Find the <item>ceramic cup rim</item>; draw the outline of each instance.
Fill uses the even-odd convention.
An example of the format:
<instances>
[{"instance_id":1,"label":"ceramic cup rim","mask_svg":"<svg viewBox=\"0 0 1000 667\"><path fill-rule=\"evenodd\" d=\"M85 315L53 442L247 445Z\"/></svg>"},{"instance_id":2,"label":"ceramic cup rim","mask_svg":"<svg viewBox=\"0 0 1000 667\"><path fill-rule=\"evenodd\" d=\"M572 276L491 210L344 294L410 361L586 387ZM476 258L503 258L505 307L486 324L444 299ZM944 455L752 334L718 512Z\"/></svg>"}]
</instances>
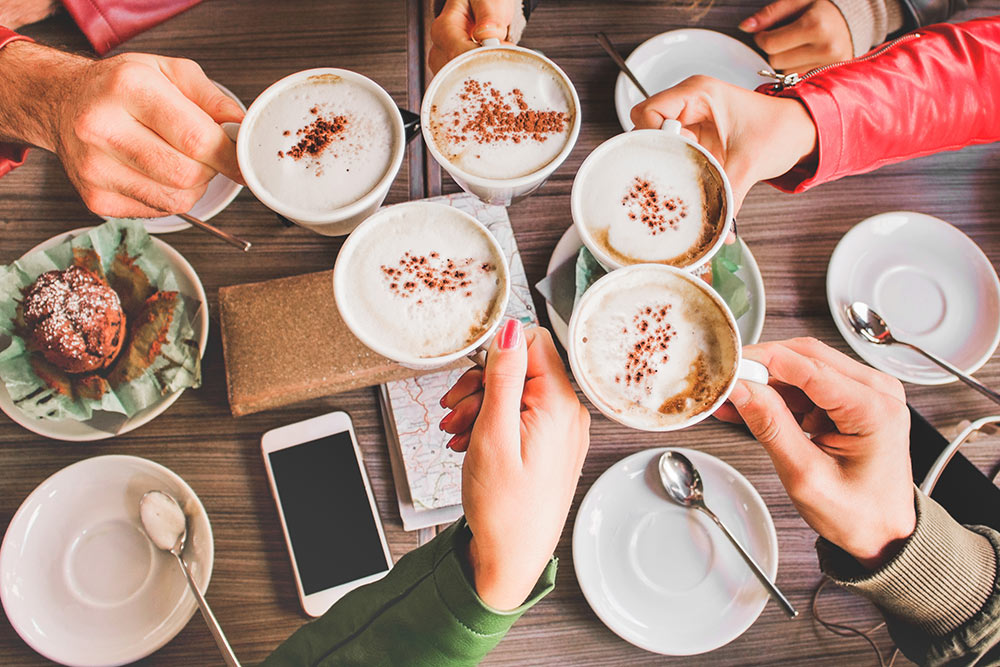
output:
<instances>
[{"instance_id":1,"label":"ceramic cup rim","mask_svg":"<svg viewBox=\"0 0 1000 667\"><path fill-rule=\"evenodd\" d=\"M394 101L385 89L368 77L353 71L340 68L322 67L304 70L290 74L271 84L251 103L242 122L237 139L237 156L240 169L247 186L259 201L276 213L300 223L320 226L340 222L362 213L368 208L377 206L398 174L405 152L406 143L402 117ZM243 128L252 128L262 110L276 97L292 86L313 76L334 75L363 86L375 95L386 108L392 121L395 145L391 159L383 176L369 191L351 203L333 210L320 213L281 202L264 187L252 167L250 141L251 131Z\"/></svg>"},{"instance_id":2,"label":"ceramic cup rim","mask_svg":"<svg viewBox=\"0 0 1000 667\"><path fill-rule=\"evenodd\" d=\"M384 207L363 221L348 237L339 251L335 264L333 277L336 306L341 317L347 327L366 347L383 356L408 367L426 369L444 366L474 352L493 336L504 318L509 301L511 288L510 269L504 251L494 236L484 224L471 215L457 208L434 202L412 201ZM345 291L347 282L344 277L351 266L354 252L361 239L390 214L399 210L416 208L441 209L477 227L487 240L499 260L504 280L502 300L489 327L471 343L456 351L434 357L403 356L397 349L391 349L371 340L354 316L353 302Z\"/></svg>"},{"instance_id":3,"label":"ceramic cup rim","mask_svg":"<svg viewBox=\"0 0 1000 667\"><path fill-rule=\"evenodd\" d=\"M448 63L435 75L426 91L421 105L420 120L421 130L426 147L438 164L455 178L472 186L483 188L518 188L534 184L547 178L564 162L575 146L581 127L580 101L575 87L568 75L553 61L539 52L519 46L507 44L482 45L456 57ZM497 50L516 51L538 59L553 69L559 76L570 95L575 110L573 124L565 144L560 152L548 163L532 173L508 179L487 178L469 173L456 165L445 157L438 148L430 131L431 106L439 89L450 73L465 63L487 52Z\"/></svg>"},{"instance_id":4,"label":"ceramic cup rim","mask_svg":"<svg viewBox=\"0 0 1000 667\"><path fill-rule=\"evenodd\" d=\"M612 271L603 276L586 291L575 308L568 326L568 356L572 372L579 387L595 407L605 416L622 425L639 430L654 432L663 432L681 430L701 422L715 412L728 398L739 379L739 369L743 362L742 341L736 321L730 308L716 292L702 280L686 271L669 265L647 263L632 265ZM709 407L676 424L651 425L632 420L614 410L592 386L578 359L579 349L576 343L576 332L582 321L581 313L585 312L587 304L610 285L634 273L652 271L671 275L671 280L678 278L688 281L710 298L723 313L735 339L736 355L733 373L725 388Z\"/></svg>"},{"instance_id":5,"label":"ceramic cup rim","mask_svg":"<svg viewBox=\"0 0 1000 667\"><path fill-rule=\"evenodd\" d=\"M640 264L654 263L666 266L675 266L661 262L655 262L647 260L630 264L623 264L615 260L595 242L583 219L583 178L605 155L620 144L634 140L635 136L651 136L662 137L665 133L672 138L679 140L698 151L718 176L723 187L724 199L724 219L721 230L711 247L696 260L686 265L677 267L689 272L695 271L710 262L723 246L733 226L734 197L731 184L725 171L719 162L710 152L695 141L671 130L646 128L621 133L604 141L587 156L578 170L574 180L571 192L571 215L582 241L598 261L606 268L613 270Z\"/></svg>"}]
</instances>

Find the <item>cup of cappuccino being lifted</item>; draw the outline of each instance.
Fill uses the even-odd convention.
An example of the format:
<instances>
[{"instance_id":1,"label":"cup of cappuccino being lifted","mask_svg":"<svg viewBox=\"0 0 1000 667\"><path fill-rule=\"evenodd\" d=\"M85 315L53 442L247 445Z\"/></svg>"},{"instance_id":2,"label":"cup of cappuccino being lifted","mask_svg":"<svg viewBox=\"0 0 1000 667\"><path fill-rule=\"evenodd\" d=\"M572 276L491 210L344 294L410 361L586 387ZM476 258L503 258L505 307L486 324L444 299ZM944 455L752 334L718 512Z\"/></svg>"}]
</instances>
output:
<instances>
[{"instance_id":1,"label":"cup of cappuccino being lifted","mask_svg":"<svg viewBox=\"0 0 1000 667\"><path fill-rule=\"evenodd\" d=\"M421 126L425 142L432 156L462 189L490 204L507 205L536 191L563 162L572 150L580 130L580 104L575 88L566 74L551 60L529 49L501 44L496 40L487 40L483 45L454 59L438 72L427 89L421 108Z\"/></svg>"},{"instance_id":2,"label":"cup of cappuccino being lifted","mask_svg":"<svg viewBox=\"0 0 1000 667\"><path fill-rule=\"evenodd\" d=\"M323 235L333 236L348 234L382 204L401 165L406 143L401 113L387 92L370 79L352 71L332 68L319 68L292 74L271 85L252 104L239 128L237 154L240 168L248 187L263 204L288 220Z\"/></svg>"},{"instance_id":3,"label":"cup of cappuccino being lifted","mask_svg":"<svg viewBox=\"0 0 1000 667\"><path fill-rule=\"evenodd\" d=\"M723 245L733 226L734 200L729 180L715 157L700 145L680 134L680 123L667 119L661 129L635 130L615 136L597 147L583 162L574 180L571 198L572 219L585 245L608 271L636 264L657 263L693 271L707 264Z\"/></svg>"}]
</instances>

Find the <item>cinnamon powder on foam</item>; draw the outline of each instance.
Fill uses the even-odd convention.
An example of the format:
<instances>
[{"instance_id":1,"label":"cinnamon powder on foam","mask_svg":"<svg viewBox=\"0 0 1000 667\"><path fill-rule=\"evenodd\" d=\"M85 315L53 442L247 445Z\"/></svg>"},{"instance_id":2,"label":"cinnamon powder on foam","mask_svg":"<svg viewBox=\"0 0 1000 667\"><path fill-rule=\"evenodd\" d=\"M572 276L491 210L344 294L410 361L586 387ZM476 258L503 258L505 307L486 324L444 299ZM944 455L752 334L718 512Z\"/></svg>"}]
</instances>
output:
<instances>
[{"instance_id":1,"label":"cinnamon powder on foam","mask_svg":"<svg viewBox=\"0 0 1000 667\"><path fill-rule=\"evenodd\" d=\"M488 82L483 83L475 79L465 79L459 99L464 103L462 108L451 113L452 117L447 123L445 134L448 141L455 143L470 141L479 144L487 144L504 141L520 142L526 140L545 142L550 136L563 133L569 118L567 112L532 109L527 103L521 90L516 88L507 93L502 93Z\"/></svg>"}]
</instances>

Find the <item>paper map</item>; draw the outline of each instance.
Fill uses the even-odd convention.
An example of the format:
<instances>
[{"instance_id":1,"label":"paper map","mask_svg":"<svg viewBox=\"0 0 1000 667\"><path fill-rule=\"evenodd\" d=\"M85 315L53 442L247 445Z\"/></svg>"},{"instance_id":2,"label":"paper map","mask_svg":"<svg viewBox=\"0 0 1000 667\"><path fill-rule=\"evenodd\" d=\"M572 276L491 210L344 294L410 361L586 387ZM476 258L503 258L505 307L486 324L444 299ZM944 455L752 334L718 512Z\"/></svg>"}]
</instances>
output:
<instances>
[{"instance_id":1,"label":"paper map","mask_svg":"<svg viewBox=\"0 0 1000 667\"><path fill-rule=\"evenodd\" d=\"M451 436L439 429L438 424L446 412L439 404L440 399L465 370L458 369L385 384L394 423L413 505L417 510L449 507L461 504L461 466L464 455L449 450L445 446ZM531 299L528 282L522 265L511 225L505 207L487 205L467 194L433 198L426 200L449 204L475 217L493 233L507 257L510 269L511 291L507 314L526 323L537 323L537 317Z\"/></svg>"}]
</instances>

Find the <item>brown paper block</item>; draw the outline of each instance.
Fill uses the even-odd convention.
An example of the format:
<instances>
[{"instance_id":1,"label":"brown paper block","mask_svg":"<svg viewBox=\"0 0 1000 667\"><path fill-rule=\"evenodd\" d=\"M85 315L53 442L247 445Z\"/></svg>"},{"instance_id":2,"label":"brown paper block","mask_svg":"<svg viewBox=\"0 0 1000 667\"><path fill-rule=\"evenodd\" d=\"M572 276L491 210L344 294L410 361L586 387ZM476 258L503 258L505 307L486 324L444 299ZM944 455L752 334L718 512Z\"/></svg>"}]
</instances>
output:
<instances>
[{"instance_id":1,"label":"brown paper block","mask_svg":"<svg viewBox=\"0 0 1000 667\"><path fill-rule=\"evenodd\" d=\"M417 376L427 372L406 368L370 350L352 334L342 320L335 303L332 270L261 282L224 287L219 290L220 321L229 400L233 416L240 416L309 399ZM464 359L451 367L468 364Z\"/></svg>"}]
</instances>

